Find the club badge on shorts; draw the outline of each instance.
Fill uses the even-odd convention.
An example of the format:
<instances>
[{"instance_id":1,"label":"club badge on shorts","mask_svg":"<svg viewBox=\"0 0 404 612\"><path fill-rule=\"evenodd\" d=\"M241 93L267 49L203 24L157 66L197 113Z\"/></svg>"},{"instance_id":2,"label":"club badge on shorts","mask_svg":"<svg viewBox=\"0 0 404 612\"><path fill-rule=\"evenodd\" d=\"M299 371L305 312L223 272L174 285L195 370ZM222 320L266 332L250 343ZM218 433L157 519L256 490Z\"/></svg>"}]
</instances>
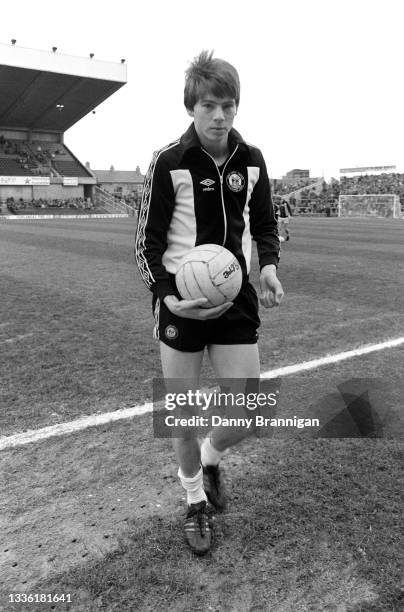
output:
<instances>
[{"instance_id":1,"label":"club badge on shorts","mask_svg":"<svg viewBox=\"0 0 404 612\"><path fill-rule=\"evenodd\" d=\"M228 186L232 191L237 192L241 191L243 189L245 182L244 178L242 174L236 171L231 171L226 177L226 182Z\"/></svg>"},{"instance_id":2,"label":"club badge on shorts","mask_svg":"<svg viewBox=\"0 0 404 612\"><path fill-rule=\"evenodd\" d=\"M172 340L176 339L178 336L178 329L173 325L168 325L165 329L165 335L167 339Z\"/></svg>"}]
</instances>

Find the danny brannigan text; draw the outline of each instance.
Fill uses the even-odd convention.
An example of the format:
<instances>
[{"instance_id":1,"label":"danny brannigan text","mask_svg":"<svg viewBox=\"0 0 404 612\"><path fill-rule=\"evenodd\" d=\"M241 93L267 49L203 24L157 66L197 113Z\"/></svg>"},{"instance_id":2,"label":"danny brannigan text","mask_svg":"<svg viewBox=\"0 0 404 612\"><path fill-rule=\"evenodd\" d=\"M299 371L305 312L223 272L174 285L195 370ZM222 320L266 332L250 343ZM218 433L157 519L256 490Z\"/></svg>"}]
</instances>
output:
<instances>
[{"instance_id":1,"label":"danny brannigan text","mask_svg":"<svg viewBox=\"0 0 404 612\"><path fill-rule=\"evenodd\" d=\"M165 425L169 427L215 427L219 426L230 427L244 427L248 428L255 427L294 427L298 429L308 427L320 427L319 419L299 418L295 416L292 418L266 418L261 415L255 415L255 418L250 417L230 418L213 415L211 417L193 416L186 418L180 418L173 415L169 415L165 417Z\"/></svg>"}]
</instances>

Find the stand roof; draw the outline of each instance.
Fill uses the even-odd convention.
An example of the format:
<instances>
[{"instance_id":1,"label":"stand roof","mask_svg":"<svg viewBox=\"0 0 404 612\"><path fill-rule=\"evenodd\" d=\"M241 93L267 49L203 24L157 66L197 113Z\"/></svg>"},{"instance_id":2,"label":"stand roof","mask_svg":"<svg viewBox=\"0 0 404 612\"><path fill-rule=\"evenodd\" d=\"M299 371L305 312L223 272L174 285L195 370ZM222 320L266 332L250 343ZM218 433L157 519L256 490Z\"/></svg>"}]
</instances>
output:
<instances>
[{"instance_id":1,"label":"stand roof","mask_svg":"<svg viewBox=\"0 0 404 612\"><path fill-rule=\"evenodd\" d=\"M49 131L64 132L125 84L127 80L126 64L101 61L94 59L64 55L54 52L41 51L0 44L0 126L4 128L14 128Z\"/></svg>"}]
</instances>

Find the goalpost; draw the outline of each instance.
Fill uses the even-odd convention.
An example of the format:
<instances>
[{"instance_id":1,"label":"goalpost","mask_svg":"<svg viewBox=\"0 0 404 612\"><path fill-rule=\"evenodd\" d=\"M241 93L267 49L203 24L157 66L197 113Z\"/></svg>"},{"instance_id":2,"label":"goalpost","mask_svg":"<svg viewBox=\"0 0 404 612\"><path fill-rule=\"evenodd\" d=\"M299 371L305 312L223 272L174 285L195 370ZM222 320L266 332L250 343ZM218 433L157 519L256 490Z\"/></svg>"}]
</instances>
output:
<instances>
[{"instance_id":1,"label":"goalpost","mask_svg":"<svg viewBox=\"0 0 404 612\"><path fill-rule=\"evenodd\" d=\"M399 197L395 194L367 194L351 195L340 195L338 205L338 216L362 217L367 216L382 218L402 218L401 207Z\"/></svg>"}]
</instances>

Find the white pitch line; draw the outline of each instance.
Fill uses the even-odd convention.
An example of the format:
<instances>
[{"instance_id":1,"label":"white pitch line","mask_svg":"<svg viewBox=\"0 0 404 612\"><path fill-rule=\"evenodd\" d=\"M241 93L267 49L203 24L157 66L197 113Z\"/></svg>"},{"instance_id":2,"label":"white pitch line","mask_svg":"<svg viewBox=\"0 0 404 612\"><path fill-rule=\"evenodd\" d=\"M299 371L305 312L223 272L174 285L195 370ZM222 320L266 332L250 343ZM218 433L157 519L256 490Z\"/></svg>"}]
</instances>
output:
<instances>
[{"instance_id":1,"label":"white pitch line","mask_svg":"<svg viewBox=\"0 0 404 612\"><path fill-rule=\"evenodd\" d=\"M389 348L394 348L399 346L404 343L404 337L401 337L372 345L365 346L352 350L332 355L328 355L324 357L305 362L268 371L261 374L261 378L267 379L271 378L275 378L317 368L326 365L338 362L347 359L364 355Z\"/></svg>"},{"instance_id":2,"label":"white pitch line","mask_svg":"<svg viewBox=\"0 0 404 612\"><path fill-rule=\"evenodd\" d=\"M94 426L101 425L114 421L126 419L152 412L153 407L153 403L147 403L140 406L122 409L107 413L89 415L70 422L66 422L36 430L30 430L9 436L0 437L0 451L5 449L23 445L56 436L64 435L75 432Z\"/></svg>"},{"instance_id":3,"label":"white pitch line","mask_svg":"<svg viewBox=\"0 0 404 612\"><path fill-rule=\"evenodd\" d=\"M150 402L142 405L118 410L111 412L86 416L72 421L12 435L0 437L0 451L43 440L51 437L69 434L92 427L130 418L152 412L154 404ZM396 348L404 343L404 336L380 343L366 346L356 349L304 362L267 371L261 374L262 379L276 378L314 369L327 365L389 348Z\"/></svg>"}]
</instances>

